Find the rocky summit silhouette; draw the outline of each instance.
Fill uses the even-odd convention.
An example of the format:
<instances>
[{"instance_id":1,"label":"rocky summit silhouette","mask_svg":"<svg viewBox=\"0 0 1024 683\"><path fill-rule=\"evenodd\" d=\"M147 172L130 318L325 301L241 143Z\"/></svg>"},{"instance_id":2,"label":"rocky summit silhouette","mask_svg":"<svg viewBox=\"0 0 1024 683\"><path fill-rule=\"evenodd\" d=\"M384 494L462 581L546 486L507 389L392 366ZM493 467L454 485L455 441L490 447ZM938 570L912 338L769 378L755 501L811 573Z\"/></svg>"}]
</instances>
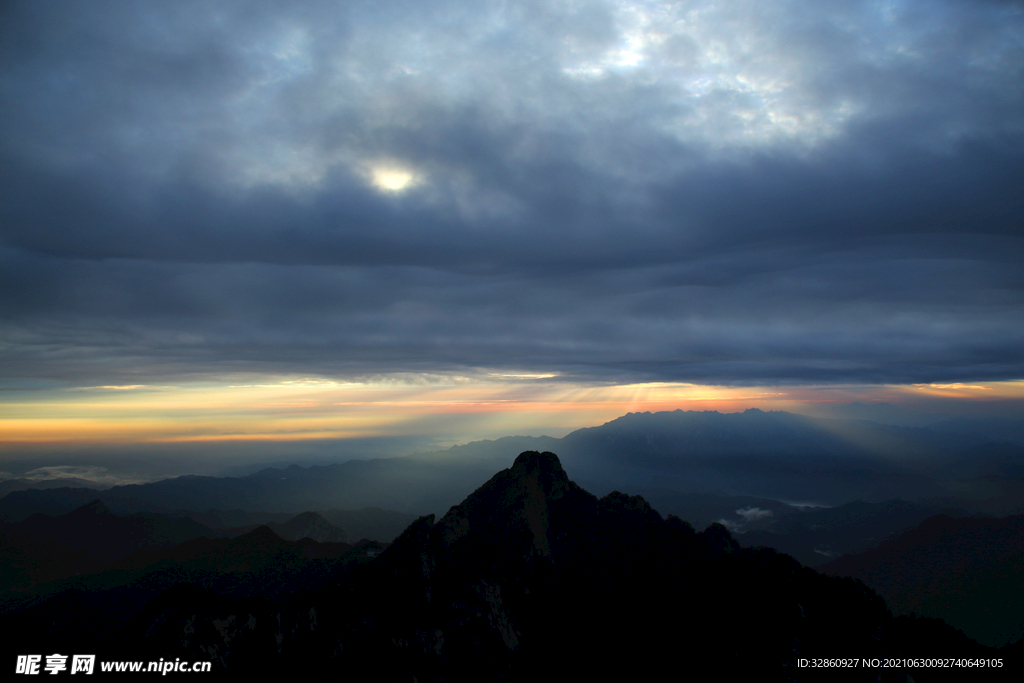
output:
<instances>
[{"instance_id":1,"label":"rocky summit silhouette","mask_svg":"<svg viewBox=\"0 0 1024 683\"><path fill-rule=\"evenodd\" d=\"M936 621L894 620L881 599L858 580L824 576L766 547L741 549L724 526L714 524L699 533L678 517L663 518L642 498L615 492L599 499L569 480L555 454L527 451L436 522L432 515L417 519L378 558L336 578L335 582L276 603L259 596L233 597L182 584L147 605L116 638L107 638L110 658L212 660L218 672L230 676L300 674L307 678L412 681L510 681L542 679L645 680L696 675L753 680L823 680L906 681L907 669L862 665L860 661L913 657L999 657L999 651L982 647ZM800 664L824 658L856 658L857 668L818 670ZM964 680L941 670L914 670L913 681ZM985 670L984 680L998 680L1013 670Z\"/></svg>"}]
</instances>

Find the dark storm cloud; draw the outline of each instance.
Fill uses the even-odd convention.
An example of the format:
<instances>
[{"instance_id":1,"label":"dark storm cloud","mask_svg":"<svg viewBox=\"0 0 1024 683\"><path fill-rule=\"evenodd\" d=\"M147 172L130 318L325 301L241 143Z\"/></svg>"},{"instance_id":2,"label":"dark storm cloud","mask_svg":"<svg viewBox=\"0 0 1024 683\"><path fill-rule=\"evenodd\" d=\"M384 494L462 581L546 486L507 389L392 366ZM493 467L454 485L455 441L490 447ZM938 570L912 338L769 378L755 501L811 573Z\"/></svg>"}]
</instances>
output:
<instances>
[{"instance_id":1,"label":"dark storm cloud","mask_svg":"<svg viewBox=\"0 0 1024 683\"><path fill-rule=\"evenodd\" d=\"M394 3L307 3L289 10L272 3L92 3L74 8L10 3L0 24L0 222L0 296L6 377L68 379L186 376L235 371L350 373L512 367L610 380L921 382L1024 377L1023 239L1024 17L1019 3L694 3L619 5L612 3Z\"/></svg>"}]
</instances>

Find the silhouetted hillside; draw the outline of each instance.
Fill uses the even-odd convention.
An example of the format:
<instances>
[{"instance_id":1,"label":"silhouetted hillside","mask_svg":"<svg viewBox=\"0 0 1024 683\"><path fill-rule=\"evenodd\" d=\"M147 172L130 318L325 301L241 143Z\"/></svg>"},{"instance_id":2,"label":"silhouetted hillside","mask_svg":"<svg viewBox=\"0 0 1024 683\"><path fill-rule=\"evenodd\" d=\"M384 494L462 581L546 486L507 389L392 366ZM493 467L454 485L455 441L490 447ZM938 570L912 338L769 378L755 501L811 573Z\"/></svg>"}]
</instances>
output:
<instances>
[{"instance_id":1,"label":"silhouetted hillside","mask_svg":"<svg viewBox=\"0 0 1024 683\"><path fill-rule=\"evenodd\" d=\"M32 637L84 647L100 647L148 604L176 586L183 584L210 591L217 595L241 599L280 600L305 591L313 591L361 562L366 562L384 547L380 544L364 541L354 546L343 543L319 543L308 538L293 542L281 539L268 527L262 526L244 535L229 539L196 538L170 548L138 550L106 565L102 571L34 584L32 591L6 591L0 594L0 622L25 633L25 646L32 644Z\"/></svg>"},{"instance_id":2,"label":"silhouetted hillside","mask_svg":"<svg viewBox=\"0 0 1024 683\"><path fill-rule=\"evenodd\" d=\"M916 528L884 541L871 550L841 558L820 567L820 571L859 578L880 593L894 612L940 618L982 643L997 646L1024 639L1024 515L995 519L953 518L939 514L926 520Z\"/></svg>"},{"instance_id":3,"label":"silhouetted hillside","mask_svg":"<svg viewBox=\"0 0 1024 683\"><path fill-rule=\"evenodd\" d=\"M194 538L214 535L212 530L190 519L140 513L127 517L116 516L97 499L71 512L57 517L37 513L20 522L4 525L0 530L3 540L0 550L0 575L3 579L3 591L26 590L39 583L73 575L96 572L129 553L141 549L166 548Z\"/></svg>"}]
</instances>

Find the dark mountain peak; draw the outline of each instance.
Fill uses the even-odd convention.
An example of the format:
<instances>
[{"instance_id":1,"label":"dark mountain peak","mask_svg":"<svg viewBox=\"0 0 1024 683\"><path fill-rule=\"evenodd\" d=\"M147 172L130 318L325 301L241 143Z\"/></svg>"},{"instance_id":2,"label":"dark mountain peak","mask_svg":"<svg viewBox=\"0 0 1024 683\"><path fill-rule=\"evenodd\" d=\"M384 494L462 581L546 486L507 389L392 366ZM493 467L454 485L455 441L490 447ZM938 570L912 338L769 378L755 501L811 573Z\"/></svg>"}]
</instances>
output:
<instances>
[{"instance_id":1,"label":"dark mountain peak","mask_svg":"<svg viewBox=\"0 0 1024 683\"><path fill-rule=\"evenodd\" d=\"M67 514L67 516L71 518L113 517L114 515L105 504L98 499L95 499Z\"/></svg>"},{"instance_id":2,"label":"dark mountain peak","mask_svg":"<svg viewBox=\"0 0 1024 683\"><path fill-rule=\"evenodd\" d=\"M271 543L275 544L284 542L284 539L280 538L268 525L262 525L245 534L234 539L235 542L248 544Z\"/></svg>"},{"instance_id":3,"label":"dark mountain peak","mask_svg":"<svg viewBox=\"0 0 1024 683\"><path fill-rule=\"evenodd\" d=\"M549 452L526 451L519 455L511 468L498 473L460 504L451 508L438 524L432 535L447 556L453 545L471 535L479 539L517 536L531 539L532 553L544 557L552 556L549 534L551 522L551 504L568 497L594 498L569 480L556 455Z\"/></svg>"},{"instance_id":4,"label":"dark mountain peak","mask_svg":"<svg viewBox=\"0 0 1024 683\"><path fill-rule=\"evenodd\" d=\"M515 478L524 482L535 483L544 489L546 494L552 495L565 488L570 482L558 458L554 453L546 452L527 451L520 454L516 459L511 469L511 475Z\"/></svg>"},{"instance_id":5,"label":"dark mountain peak","mask_svg":"<svg viewBox=\"0 0 1024 683\"><path fill-rule=\"evenodd\" d=\"M739 551L739 544L725 526L716 522L708 526L704 531L699 533L698 537L703 539L707 545L716 550L723 552Z\"/></svg>"},{"instance_id":6,"label":"dark mountain peak","mask_svg":"<svg viewBox=\"0 0 1024 683\"><path fill-rule=\"evenodd\" d=\"M676 533L684 529L678 525L669 526L659 513L651 507L647 501L639 495L631 496L618 491L613 491L598 501L598 519L594 527L600 529L595 540L599 544L608 547L624 549L629 548L634 550L639 546L659 545L665 538L667 533ZM687 537L693 537L692 529Z\"/></svg>"},{"instance_id":7,"label":"dark mountain peak","mask_svg":"<svg viewBox=\"0 0 1024 683\"><path fill-rule=\"evenodd\" d=\"M613 514L620 513L638 513L644 516L648 516L652 513L657 516L660 522L660 514L653 510L649 503L642 497L638 495L630 496L618 491L614 491L599 500L602 514L609 513Z\"/></svg>"},{"instance_id":8,"label":"dark mountain peak","mask_svg":"<svg viewBox=\"0 0 1024 683\"><path fill-rule=\"evenodd\" d=\"M344 530L330 522L320 514L316 512L304 512L292 518L283 524L270 523L270 527L280 536L285 539L295 541L304 537L308 537L318 542L344 543L348 540Z\"/></svg>"},{"instance_id":9,"label":"dark mountain peak","mask_svg":"<svg viewBox=\"0 0 1024 683\"><path fill-rule=\"evenodd\" d=\"M525 451L520 454L513 463L513 471L522 470L531 471L536 469L562 473L564 476L564 471L558 458L554 453L548 452L541 453L536 451Z\"/></svg>"},{"instance_id":10,"label":"dark mountain peak","mask_svg":"<svg viewBox=\"0 0 1024 683\"><path fill-rule=\"evenodd\" d=\"M287 523L300 522L308 523L310 522L327 521L320 513L313 511L309 511L300 513L291 518Z\"/></svg>"}]
</instances>

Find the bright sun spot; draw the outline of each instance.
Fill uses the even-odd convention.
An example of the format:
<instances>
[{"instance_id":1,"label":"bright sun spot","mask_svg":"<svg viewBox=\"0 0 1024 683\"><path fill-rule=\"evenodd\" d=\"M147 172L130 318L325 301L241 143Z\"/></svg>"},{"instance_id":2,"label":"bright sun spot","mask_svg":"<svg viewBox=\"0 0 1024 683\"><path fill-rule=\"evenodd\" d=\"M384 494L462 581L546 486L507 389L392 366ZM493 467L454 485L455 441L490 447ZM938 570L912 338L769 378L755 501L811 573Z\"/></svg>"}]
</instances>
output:
<instances>
[{"instance_id":1,"label":"bright sun spot","mask_svg":"<svg viewBox=\"0 0 1024 683\"><path fill-rule=\"evenodd\" d=\"M415 182L416 178L414 174L409 171L403 169L392 167L376 167L371 169L371 177L373 185L380 190L388 192L400 192L408 188Z\"/></svg>"}]
</instances>

